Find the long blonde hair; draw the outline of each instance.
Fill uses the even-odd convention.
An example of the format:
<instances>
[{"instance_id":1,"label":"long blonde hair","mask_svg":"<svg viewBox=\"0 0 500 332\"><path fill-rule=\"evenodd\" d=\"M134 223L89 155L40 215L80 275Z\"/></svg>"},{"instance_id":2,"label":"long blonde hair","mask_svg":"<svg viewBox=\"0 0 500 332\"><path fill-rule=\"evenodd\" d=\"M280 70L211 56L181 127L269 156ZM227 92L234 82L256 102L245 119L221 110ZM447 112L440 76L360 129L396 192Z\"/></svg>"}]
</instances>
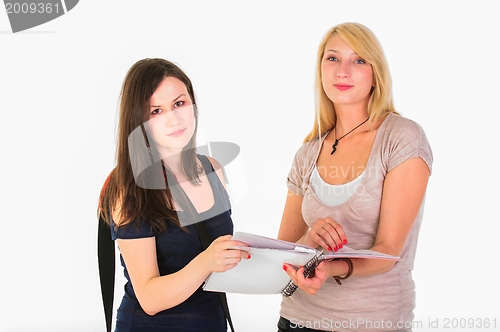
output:
<instances>
[{"instance_id":1,"label":"long blonde hair","mask_svg":"<svg viewBox=\"0 0 500 332\"><path fill-rule=\"evenodd\" d=\"M374 88L371 93L368 105L369 122L371 126L381 117L389 113L399 114L395 109L393 101L392 90L392 80L387 61L380 43L372 31L363 25L358 23L347 22L342 24L337 25L327 31L320 43L317 54L317 59L315 79L315 122L312 130L306 137L304 141L309 141L320 136L335 127L336 121L336 112L333 104L326 94L323 88L321 66L327 42L335 35L339 35L348 45L351 49L372 66L374 82Z\"/></svg>"}]
</instances>

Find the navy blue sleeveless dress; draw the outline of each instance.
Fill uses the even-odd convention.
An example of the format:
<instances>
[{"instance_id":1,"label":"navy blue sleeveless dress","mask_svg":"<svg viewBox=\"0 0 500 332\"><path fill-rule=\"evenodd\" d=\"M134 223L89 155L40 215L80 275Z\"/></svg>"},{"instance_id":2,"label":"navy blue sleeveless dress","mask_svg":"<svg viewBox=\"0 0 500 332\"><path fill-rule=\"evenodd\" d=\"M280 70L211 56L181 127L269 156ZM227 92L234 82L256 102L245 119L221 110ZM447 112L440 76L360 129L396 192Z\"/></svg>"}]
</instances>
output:
<instances>
[{"instance_id":1,"label":"navy blue sleeveless dress","mask_svg":"<svg viewBox=\"0 0 500 332\"><path fill-rule=\"evenodd\" d=\"M147 315L141 307L136 297L122 256L120 255L121 263L124 269L124 274L127 281L123 298L117 313L116 327L115 332L171 332L182 331L227 332L227 327L225 315L217 293L203 291L201 286L184 302L172 308L160 312L153 316ZM115 231L113 222L111 226L112 239L128 239L152 237L156 237L156 251L160 275L167 275L179 271L202 251L202 245L193 223L186 225L187 233L181 229L169 220L166 220L168 231L163 233L157 234L141 219L139 229L134 225L127 227L120 227ZM203 165L214 194L215 202L212 208L198 215L198 220L204 224L212 241L218 237L224 235L233 234L233 226L230 207L229 197L207 157L200 155L198 157ZM189 218L188 213L179 210L178 214L181 221Z\"/></svg>"}]
</instances>

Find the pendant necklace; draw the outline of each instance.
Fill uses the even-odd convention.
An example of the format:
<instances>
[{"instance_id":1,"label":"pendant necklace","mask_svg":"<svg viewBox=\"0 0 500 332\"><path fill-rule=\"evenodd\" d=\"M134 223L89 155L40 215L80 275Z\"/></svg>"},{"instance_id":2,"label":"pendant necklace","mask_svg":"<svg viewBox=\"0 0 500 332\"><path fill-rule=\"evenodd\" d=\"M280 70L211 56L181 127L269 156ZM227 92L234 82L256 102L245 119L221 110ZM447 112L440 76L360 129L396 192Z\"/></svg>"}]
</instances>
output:
<instances>
[{"instance_id":1,"label":"pendant necklace","mask_svg":"<svg viewBox=\"0 0 500 332\"><path fill-rule=\"evenodd\" d=\"M365 123L369 120L369 116L368 118L354 128L350 131L338 139L337 138L332 146L332 150L331 155L336 151L336 147L339 141L345 137L349 134L351 133L359 127Z\"/></svg>"}]
</instances>

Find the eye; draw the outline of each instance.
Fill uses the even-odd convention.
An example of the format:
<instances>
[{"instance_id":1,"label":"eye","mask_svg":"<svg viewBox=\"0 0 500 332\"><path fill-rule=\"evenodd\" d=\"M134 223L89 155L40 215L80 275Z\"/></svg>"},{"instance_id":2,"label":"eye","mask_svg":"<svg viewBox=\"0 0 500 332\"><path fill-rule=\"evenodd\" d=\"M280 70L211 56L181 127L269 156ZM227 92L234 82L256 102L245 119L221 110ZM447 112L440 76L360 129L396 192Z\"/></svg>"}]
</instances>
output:
<instances>
[{"instance_id":1,"label":"eye","mask_svg":"<svg viewBox=\"0 0 500 332\"><path fill-rule=\"evenodd\" d=\"M363 59L358 59L354 61L356 62L354 63L359 64L366 64L366 61Z\"/></svg>"},{"instance_id":2,"label":"eye","mask_svg":"<svg viewBox=\"0 0 500 332\"><path fill-rule=\"evenodd\" d=\"M182 106L186 103L183 101L178 101L174 103L174 108L177 108Z\"/></svg>"},{"instance_id":3,"label":"eye","mask_svg":"<svg viewBox=\"0 0 500 332\"><path fill-rule=\"evenodd\" d=\"M330 56L325 59L328 61L334 61L332 62L338 61L338 58L334 56Z\"/></svg>"},{"instance_id":4,"label":"eye","mask_svg":"<svg viewBox=\"0 0 500 332\"><path fill-rule=\"evenodd\" d=\"M151 115L157 115L161 113L163 111L159 108L154 110L151 112Z\"/></svg>"}]
</instances>

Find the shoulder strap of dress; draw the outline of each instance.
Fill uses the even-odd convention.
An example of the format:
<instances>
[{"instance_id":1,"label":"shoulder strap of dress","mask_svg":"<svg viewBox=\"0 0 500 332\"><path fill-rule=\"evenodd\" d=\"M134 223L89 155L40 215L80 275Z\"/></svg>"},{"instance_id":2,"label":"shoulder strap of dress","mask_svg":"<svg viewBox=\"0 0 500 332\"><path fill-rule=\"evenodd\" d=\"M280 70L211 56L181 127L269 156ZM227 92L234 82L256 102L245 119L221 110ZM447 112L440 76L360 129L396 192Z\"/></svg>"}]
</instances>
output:
<instances>
[{"instance_id":1,"label":"shoulder strap of dress","mask_svg":"<svg viewBox=\"0 0 500 332\"><path fill-rule=\"evenodd\" d=\"M216 180L221 185L220 181L217 174L216 174L210 161L206 156L202 155L198 155L198 157L201 161L208 178L211 184L217 183ZM194 224L194 225L200 239L202 243L204 250L210 245L210 240L205 226L202 222L198 222ZM218 295L225 314L227 320L230 326L232 332L234 332L234 328L230 314L228 305L227 300L226 294L222 292L219 292Z\"/></svg>"},{"instance_id":2,"label":"shoulder strap of dress","mask_svg":"<svg viewBox=\"0 0 500 332\"><path fill-rule=\"evenodd\" d=\"M198 154L198 158L201 162L204 169L207 175L214 172L214 169L212 164L207 156Z\"/></svg>"},{"instance_id":3,"label":"shoulder strap of dress","mask_svg":"<svg viewBox=\"0 0 500 332\"><path fill-rule=\"evenodd\" d=\"M211 185L216 187L217 188L223 187L223 186L218 175L215 170L211 162L207 156L203 155L198 155L198 157L202 163L203 167Z\"/></svg>"},{"instance_id":4,"label":"shoulder strap of dress","mask_svg":"<svg viewBox=\"0 0 500 332\"><path fill-rule=\"evenodd\" d=\"M204 251L211 243L207 229L202 221L194 223L195 228L202 244ZM226 318L230 326L232 332L235 332L234 328L230 314L226 295L224 292L218 292L219 299L223 308Z\"/></svg>"}]
</instances>

